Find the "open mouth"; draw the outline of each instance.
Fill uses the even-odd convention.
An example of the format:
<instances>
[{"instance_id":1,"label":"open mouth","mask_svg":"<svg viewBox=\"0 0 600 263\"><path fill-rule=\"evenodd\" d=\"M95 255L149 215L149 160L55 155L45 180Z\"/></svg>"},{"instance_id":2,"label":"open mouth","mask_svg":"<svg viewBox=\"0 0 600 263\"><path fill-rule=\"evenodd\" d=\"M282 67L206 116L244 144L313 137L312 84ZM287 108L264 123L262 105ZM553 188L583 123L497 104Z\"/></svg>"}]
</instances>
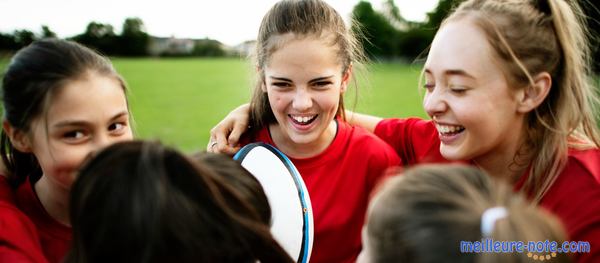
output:
<instances>
[{"instance_id":1,"label":"open mouth","mask_svg":"<svg viewBox=\"0 0 600 263\"><path fill-rule=\"evenodd\" d=\"M445 136L451 136L456 135L464 131L466 129L462 126L458 125L446 125L436 124L436 127L440 135Z\"/></svg>"},{"instance_id":2,"label":"open mouth","mask_svg":"<svg viewBox=\"0 0 600 263\"><path fill-rule=\"evenodd\" d=\"M293 122L294 123L298 125L309 125L318 117L318 113L317 115L307 116L301 116L293 115L289 114L288 116L290 117Z\"/></svg>"}]
</instances>

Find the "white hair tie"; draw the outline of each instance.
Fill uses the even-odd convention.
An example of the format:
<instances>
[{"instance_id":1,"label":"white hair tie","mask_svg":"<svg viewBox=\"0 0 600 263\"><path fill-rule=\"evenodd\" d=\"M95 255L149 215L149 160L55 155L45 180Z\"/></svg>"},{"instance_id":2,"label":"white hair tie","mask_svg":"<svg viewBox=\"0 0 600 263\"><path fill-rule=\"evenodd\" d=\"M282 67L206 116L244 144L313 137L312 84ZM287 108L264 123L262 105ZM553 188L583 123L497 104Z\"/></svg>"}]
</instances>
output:
<instances>
[{"instance_id":1,"label":"white hair tie","mask_svg":"<svg viewBox=\"0 0 600 263\"><path fill-rule=\"evenodd\" d=\"M494 229L494 226L497 220L501 219L507 216L508 213L505 207L493 207L485 210L482 215L481 220L481 228L482 236L485 237L489 237L491 236Z\"/></svg>"}]
</instances>

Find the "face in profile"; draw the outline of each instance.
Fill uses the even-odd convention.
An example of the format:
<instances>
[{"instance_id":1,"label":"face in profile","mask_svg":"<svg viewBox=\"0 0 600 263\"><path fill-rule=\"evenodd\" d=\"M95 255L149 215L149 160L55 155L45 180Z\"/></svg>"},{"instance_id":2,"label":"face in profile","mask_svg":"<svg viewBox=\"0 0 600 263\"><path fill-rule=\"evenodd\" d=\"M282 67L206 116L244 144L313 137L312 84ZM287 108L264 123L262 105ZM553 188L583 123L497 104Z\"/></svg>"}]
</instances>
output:
<instances>
[{"instance_id":1,"label":"face in profile","mask_svg":"<svg viewBox=\"0 0 600 263\"><path fill-rule=\"evenodd\" d=\"M515 152L519 144L520 136L524 121L524 114L519 112L517 100L483 31L468 18L462 18L448 22L440 28L433 41L425 66L425 87L426 91L423 102L424 108L436 125L441 143L440 152L446 158L452 160L469 160L473 159L479 163L486 163L487 159L506 152Z\"/></svg>"}]
</instances>

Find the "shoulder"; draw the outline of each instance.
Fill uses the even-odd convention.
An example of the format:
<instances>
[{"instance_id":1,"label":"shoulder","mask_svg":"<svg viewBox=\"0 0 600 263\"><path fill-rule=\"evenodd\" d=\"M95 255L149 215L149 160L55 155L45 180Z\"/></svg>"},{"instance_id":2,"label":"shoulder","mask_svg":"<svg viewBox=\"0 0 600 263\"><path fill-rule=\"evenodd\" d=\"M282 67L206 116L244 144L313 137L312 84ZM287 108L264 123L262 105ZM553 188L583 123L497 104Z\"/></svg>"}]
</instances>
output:
<instances>
[{"instance_id":1,"label":"shoulder","mask_svg":"<svg viewBox=\"0 0 600 263\"><path fill-rule=\"evenodd\" d=\"M582 176L586 176L595 181L598 186L600 186L600 149L594 148L596 149L580 150L570 149L568 155L568 160L565 168L562 174L570 175L575 174Z\"/></svg>"},{"instance_id":2,"label":"shoulder","mask_svg":"<svg viewBox=\"0 0 600 263\"><path fill-rule=\"evenodd\" d=\"M376 127L375 133L382 132L390 130L396 130L415 129L421 131L425 131L434 130L435 127L432 121L418 118L410 117L412 118L391 118L385 119L379 122Z\"/></svg>"},{"instance_id":3,"label":"shoulder","mask_svg":"<svg viewBox=\"0 0 600 263\"><path fill-rule=\"evenodd\" d=\"M400 160L395 150L390 145L372 133L361 127L352 126L346 123L339 125L348 131L348 148L355 152L359 152L361 156L383 160L392 163L396 165L400 164Z\"/></svg>"},{"instance_id":4,"label":"shoulder","mask_svg":"<svg viewBox=\"0 0 600 263\"><path fill-rule=\"evenodd\" d=\"M47 262L43 254L37 229L31 220L25 214L12 204L5 201L0 201L0 224L2 231L0 231L0 261L5 262Z\"/></svg>"}]
</instances>

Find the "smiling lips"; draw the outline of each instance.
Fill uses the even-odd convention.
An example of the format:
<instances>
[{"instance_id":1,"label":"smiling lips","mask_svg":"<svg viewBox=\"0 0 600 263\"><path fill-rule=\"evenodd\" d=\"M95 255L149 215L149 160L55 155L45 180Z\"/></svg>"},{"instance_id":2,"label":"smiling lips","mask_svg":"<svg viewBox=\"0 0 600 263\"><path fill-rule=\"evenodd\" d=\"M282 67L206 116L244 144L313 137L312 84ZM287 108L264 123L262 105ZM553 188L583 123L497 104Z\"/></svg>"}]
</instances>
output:
<instances>
[{"instance_id":1,"label":"smiling lips","mask_svg":"<svg viewBox=\"0 0 600 263\"><path fill-rule=\"evenodd\" d=\"M309 125L317 118L318 114L307 116L293 115L289 114L288 116L291 118L292 122L298 125Z\"/></svg>"},{"instance_id":2,"label":"smiling lips","mask_svg":"<svg viewBox=\"0 0 600 263\"><path fill-rule=\"evenodd\" d=\"M436 128L437 128L440 140L445 144L448 144L452 142L458 138L459 136L465 129L463 126L457 125L442 124L436 123Z\"/></svg>"}]
</instances>

